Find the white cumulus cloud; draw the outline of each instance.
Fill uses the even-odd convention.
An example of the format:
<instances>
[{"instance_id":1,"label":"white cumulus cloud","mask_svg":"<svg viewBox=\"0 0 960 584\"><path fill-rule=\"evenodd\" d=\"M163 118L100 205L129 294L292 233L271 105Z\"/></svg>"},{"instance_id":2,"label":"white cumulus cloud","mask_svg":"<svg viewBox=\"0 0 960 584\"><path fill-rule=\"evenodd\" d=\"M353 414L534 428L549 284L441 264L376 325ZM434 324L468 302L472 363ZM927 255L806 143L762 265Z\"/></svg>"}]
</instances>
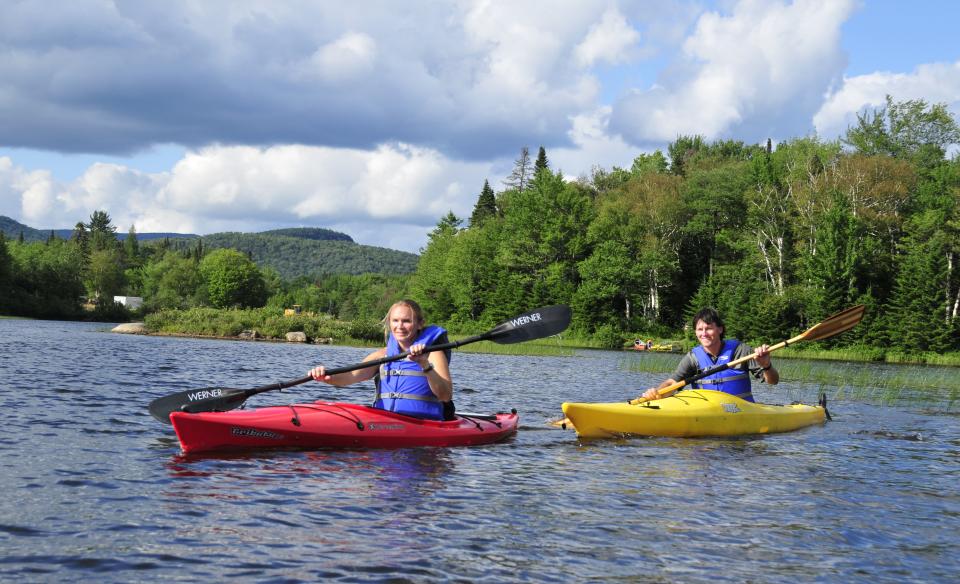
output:
<instances>
[{"instance_id":1,"label":"white cumulus cloud","mask_svg":"<svg viewBox=\"0 0 960 584\"><path fill-rule=\"evenodd\" d=\"M844 135L848 127L857 124L857 113L869 109L884 107L886 103L886 96L890 95L895 101L922 99L929 104L945 103L956 119L960 119L960 61L952 63L937 63L920 65L911 73L880 72L846 78L836 91L831 92L813 119L818 135L828 140Z\"/></svg>"},{"instance_id":2,"label":"white cumulus cloud","mask_svg":"<svg viewBox=\"0 0 960 584\"><path fill-rule=\"evenodd\" d=\"M116 164L94 164L73 181L56 182L47 171L27 172L13 165L9 158L0 158L0 182L4 203L0 213L21 218L33 227L67 228L87 219L95 210L106 210L120 231L134 225L138 233L162 231L204 234L221 231L259 231L288 226L318 226L343 229L360 243L385 246L415 252L426 242L426 235L449 210L464 218L469 215L485 180L490 178L490 164L450 160L435 150L404 144L391 144L370 151L293 145L262 148L246 146L213 146L187 153L168 173L145 173Z\"/></svg>"},{"instance_id":3,"label":"white cumulus cloud","mask_svg":"<svg viewBox=\"0 0 960 584\"><path fill-rule=\"evenodd\" d=\"M640 33L629 25L625 17L615 8L609 8L603 15L600 21L592 26L583 41L575 47L574 54L579 66L588 67L600 62L611 63L629 62L636 53L636 46L640 39Z\"/></svg>"},{"instance_id":4,"label":"white cumulus cloud","mask_svg":"<svg viewBox=\"0 0 960 584\"><path fill-rule=\"evenodd\" d=\"M731 136L760 140L775 132L782 134L773 138L807 134L810 117L817 110L824 94L845 67L845 58L840 46L840 27L855 7L854 0L821 1L799 0L791 3L742 0L735 4L729 16L707 11L700 17L693 33L685 42L680 60L653 87L635 90L616 104L612 118L612 127L634 143L663 142L673 140L680 134L702 134L709 138Z\"/></svg>"}]
</instances>

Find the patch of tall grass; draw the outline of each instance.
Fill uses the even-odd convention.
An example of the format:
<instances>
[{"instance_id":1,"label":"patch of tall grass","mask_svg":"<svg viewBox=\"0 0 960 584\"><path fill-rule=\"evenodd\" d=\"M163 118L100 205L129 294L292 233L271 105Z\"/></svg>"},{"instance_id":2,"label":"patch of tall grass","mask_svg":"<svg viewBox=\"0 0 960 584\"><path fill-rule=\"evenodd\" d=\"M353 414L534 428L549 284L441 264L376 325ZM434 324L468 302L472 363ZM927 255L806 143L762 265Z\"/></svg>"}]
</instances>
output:
<instances>
[{"instance_id":1,"label":"patch of tall grass","mask_svg":"<svg viewBox=\"0 0 960 584\"><path fill-rule=\"evenodd\" d=\"M801 348L797 347L789 347L777 353L777 357L790 359L795 358L815 360L884 363L911 365L931 365L949 367L960 367L960 353L954 352L941 354L929 352L916 352L910 353L895 349L887 349L874 347L856 346L833 348L824 348L815 345Z\"/></svg>"},{"instance_id":2,"label":"patch of tall grass","mask_svg":"<svg viewBox=\"0 0 960 584\"><path fill-rule=\"evenodd\" d=\"M625 360L624 368L629 371L646 373L669 374L675 370L679 362L681 355L667 353L645 352L640 352L637 359L633 359Z\"/></svg>"},{"instance_id":3,"label":"patch of tall grass","mask_svg":"<svg viewBox=\"0 0 960 584\"><path fill-rule=\"evenodd\" d=\"M383 341L383 328L378 320L339 321L327 315L308 316L304 315L286 317L273 308L223 310L208 308L193 308L186 310L164 310L147 315L144 320L145 328L152 333L234 338L247 331L255 331L260 337L268 339L284 339L288 332L302 332L310 339L332 339L336 342L355 340L366 342Z\"/></svg>"},{"instance_id":4,"label":"patch of tall grass","mask_svg":"<svg viewBox=\"0 0 960 584\"><path fill-rule=\"evenodd\" d=\"M960 378L951 368L916 366L862 366L855 363L837 363L802 361L783 361L777 364L782 379L798 379L806 382L839 387L868 388L875 390L898 390L927 391L960 390Z\"/></svg>"},{"instance_id":5,"label":"patch of tall grass","mask_svg":"<svg viewBox=\"0 0 960 584\"><path fill-rule=\"evenodd\" d=\"M844 355L842 351L836 352L830 351L833 360L787 359L776 359L776 365L782 381L794 381L818 386L822 392L833 394L833 399L867 400L888 403L900 400L915 402L946 403L948 409L960 404L960 377L950 367L907 364L876 363L868 365L852 360L843 360L837 355ZM640 353L636 358L624 359L621 366L626 370L668 376L674 371L679 360L677 355L649 353Z\"/></svg>"}]
</instances>

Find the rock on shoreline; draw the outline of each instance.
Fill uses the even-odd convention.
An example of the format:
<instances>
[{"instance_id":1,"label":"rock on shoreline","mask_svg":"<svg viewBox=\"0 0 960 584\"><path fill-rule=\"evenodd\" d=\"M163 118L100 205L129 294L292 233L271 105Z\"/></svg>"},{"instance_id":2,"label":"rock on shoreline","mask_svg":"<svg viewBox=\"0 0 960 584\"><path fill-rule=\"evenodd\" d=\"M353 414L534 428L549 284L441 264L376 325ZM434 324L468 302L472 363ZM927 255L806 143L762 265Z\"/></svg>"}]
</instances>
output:
<instances>
[{"instance_id":1,"label":"rock on shoreline","mask_svg":"<svg viewBox=\"0 0 960 584\"><path fill-rule=\"evenodd\" d=\"M203 335L154 333L160 336L181 336L193 338L212 338L242 340L277 341L295 343L333 344L334 340L332 337L326 337L308 338L304 332L290 332L285 335L285 339L266 339L257 330L247 330L234 337L214 337ZM152 334L147 331L143 322L133 322L120 324L112 329L110 332L126 334L141 334L143 335Z\"/></svg>"},{"instance_id":2,"label":"rock on shoreline","mask_svg":"<svg viewBox=\"0 0 960 584\"><path fill-rule=\"evenodd\" d=\"M123 323L111 329L111 332L128 334L146 334L144 323L140 322L134 322L130 323Z\"/></svg>"}]
</instances>

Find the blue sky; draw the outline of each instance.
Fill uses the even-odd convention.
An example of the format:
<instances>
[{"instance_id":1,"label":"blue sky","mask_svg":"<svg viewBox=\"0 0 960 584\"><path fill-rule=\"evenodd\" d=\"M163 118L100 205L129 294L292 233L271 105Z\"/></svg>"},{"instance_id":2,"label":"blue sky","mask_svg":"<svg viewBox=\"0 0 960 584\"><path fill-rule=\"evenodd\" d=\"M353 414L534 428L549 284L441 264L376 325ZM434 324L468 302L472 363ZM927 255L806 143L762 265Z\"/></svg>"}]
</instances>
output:
<instances>
[{"instance_id":1,"label":"blue sky","mask_svg":"<svg viewBox=\"0 0 960 584\"><path fill-rule=\"evenodd\" d=\"M826 140L838 138L861 110L883 105L885 95L944 104L960 115L960 45L954 39L960 4L948 1L797 0L793 1L583 0L575 1L370 1L345 5L313 1L171 0L165 2L74 0L50 11L48 1L0 1L0 213L37 228L68 228L97 210L107 210L119 230L188 232L255 231L294 226L320 226L344 231L361 243L418 252L428 233L448 210L467 218L485 179L498 191L522 147L545 147L552 167L572 178L589 175L593 167L629 166L636 155L664 147L680 133L761 143L815 134Z\"/></svg>"}]
</instances>

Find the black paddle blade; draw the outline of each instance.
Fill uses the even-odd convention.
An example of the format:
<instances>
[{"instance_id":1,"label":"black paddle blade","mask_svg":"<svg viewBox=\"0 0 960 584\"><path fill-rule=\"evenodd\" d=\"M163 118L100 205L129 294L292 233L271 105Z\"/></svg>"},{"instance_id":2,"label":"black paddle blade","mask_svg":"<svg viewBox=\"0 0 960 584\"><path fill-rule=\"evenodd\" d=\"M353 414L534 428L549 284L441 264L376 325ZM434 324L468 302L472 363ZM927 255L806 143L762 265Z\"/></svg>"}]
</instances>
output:
<instances>
[{"instance_id":1,"label":"black paddle blade","mask_svg":"<svg viewBox=\"0 0 960 584\"><path fill-rule=\"evenodd\" d=\"M569 326L572 315L571 309L565 305L553 305L535 309L501 323L484 336L488 339L499 344L512 344L559 334Z\"/></svg>"},{"instance_id":2,"label":"black paddle blade","mask_svg":"<svg viewBox=\"0 0 960 584\"><path fill-rule=\"evenodd\" d=\"M246 390L225 388L204 388L185 391L165 396L152 401L149 405L149 411L153 417L162 422L170 424L169 415L175 411L202 412L219 411L228 411L238 407L248 398Z\"/></svg>"}]
</instances>

